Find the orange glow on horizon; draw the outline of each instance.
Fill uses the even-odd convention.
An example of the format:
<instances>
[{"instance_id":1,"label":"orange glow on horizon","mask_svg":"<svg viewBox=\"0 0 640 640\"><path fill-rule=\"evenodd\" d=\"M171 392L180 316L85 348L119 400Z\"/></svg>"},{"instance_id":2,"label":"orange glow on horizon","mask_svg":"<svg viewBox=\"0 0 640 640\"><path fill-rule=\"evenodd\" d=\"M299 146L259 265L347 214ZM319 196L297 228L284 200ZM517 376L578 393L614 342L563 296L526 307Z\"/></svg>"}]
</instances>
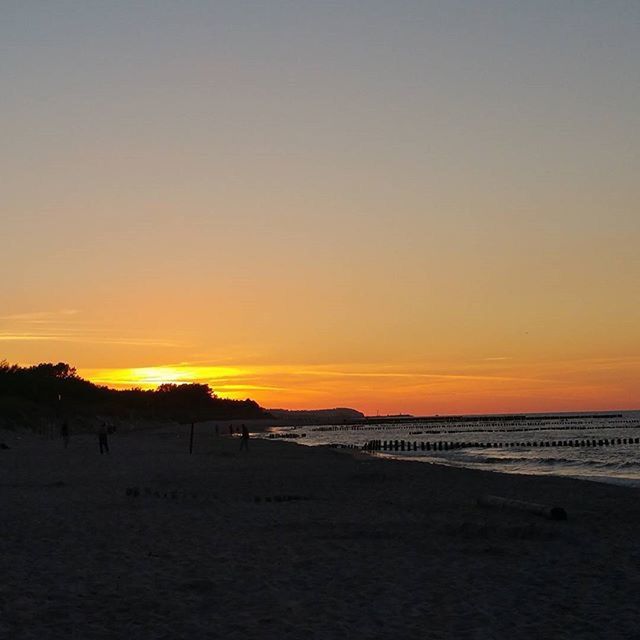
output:
<instances>
[{"instance_id":1,"label":"orange glow on horizon","mask_svg":"<svg viewBox=\"0 0 640 640\"><path fill-rule=\"evenodd\" d=\"M640 364L640 359L605 359L559 363L515 364L497 356L464 368L440 365L428 371L423 367L371 365L317 365L313 366L271 365L233 367L180 364L122 369L81 369L79 373L94 382L117 388L154 388L163 383L207 383L219 397L235 399L251 398L266 408L312 409L348 406L370 414L380 413L447 414L600 410L637 408L633 386ZM627 375L619 376L622 369Z\"/></svg>"}]
</instances>

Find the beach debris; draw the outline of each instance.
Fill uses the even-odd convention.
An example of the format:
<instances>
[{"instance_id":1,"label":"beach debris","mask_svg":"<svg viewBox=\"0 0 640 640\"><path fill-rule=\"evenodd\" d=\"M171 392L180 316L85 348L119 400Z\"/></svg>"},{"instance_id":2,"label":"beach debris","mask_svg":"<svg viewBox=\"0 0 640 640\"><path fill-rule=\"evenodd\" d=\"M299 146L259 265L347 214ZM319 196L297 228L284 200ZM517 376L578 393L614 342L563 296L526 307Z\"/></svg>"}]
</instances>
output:
<instances>
[{"instance_id":1,"label":"beach debris","mask_svg":"<svg viewBox=\"0 0 640 640\"><path fill-rule=\"evenodd\" d=\"M140 496L149 497L154 497L160 499L176 501L192 500L196 500L200 502L216 500L219 498L218 494L212 493L198 493L183 489L167 489L159 490L148 487L141 488L137 487L127 487L125 491L126 496L136 498Z\"/></svg>"},{"instance_id":2,"label":"beach debris","mask_svg":"<svg viewBox=\"0 0 640 640\"><path fill-rule=\"evenodd\" d=\"M485 507L491 507L503 509L511 509L523 511L544 517L551 520L560 521L567 520L567 514L564 508L557 506L551 506L490 495L485 495L478 498L478 505Z\"/></svg>"},{"instance_id":3,"label":"beach debris","mask_svg":"<svg viewBox=\"0 0 640 640\"><path fill-rule=\"evenodd\" d=\"M257 505L262 502L269 503L274 502L279 503L283 502L298 501L309 500L312 498L308 496L292 495L278 495L276 496L268 496L264 497L260 496L254 496L254 501Z\"/></svg>"}]
</instances>

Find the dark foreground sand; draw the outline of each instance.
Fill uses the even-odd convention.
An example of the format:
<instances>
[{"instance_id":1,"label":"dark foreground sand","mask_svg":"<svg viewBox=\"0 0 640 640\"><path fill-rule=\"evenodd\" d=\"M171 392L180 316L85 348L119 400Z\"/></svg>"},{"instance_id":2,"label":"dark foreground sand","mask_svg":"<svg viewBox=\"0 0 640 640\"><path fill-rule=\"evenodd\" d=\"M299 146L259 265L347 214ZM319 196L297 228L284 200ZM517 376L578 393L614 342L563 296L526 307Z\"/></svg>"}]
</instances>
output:
<instances>
[{"instance_id":1,"label":"dark foreground sand","mask_svg":"<svg viewBox=\"0 0 640 640\"><path fill-rule=\"evenodd\" d=\"M111 455L100 457L94 437L77 435L66 452L60 442L0 435L12 448L0 452L0 639L19 639L340 638L640 638L640 494L638 490L563 479L511 476L354 456L327 449L310 449L289 443L252 440L250 455L238 454L239 441L198 434L194 456L189 456L186 431L169 428L113 437ZM569 511L569 522L550 522L528 514L481 510L474 502L482 492L562 505ZM295 496L309 499L267 503L266 497ZM140 487L140 497L126 496L127 487Z\"/></svg>"}]
</instances>

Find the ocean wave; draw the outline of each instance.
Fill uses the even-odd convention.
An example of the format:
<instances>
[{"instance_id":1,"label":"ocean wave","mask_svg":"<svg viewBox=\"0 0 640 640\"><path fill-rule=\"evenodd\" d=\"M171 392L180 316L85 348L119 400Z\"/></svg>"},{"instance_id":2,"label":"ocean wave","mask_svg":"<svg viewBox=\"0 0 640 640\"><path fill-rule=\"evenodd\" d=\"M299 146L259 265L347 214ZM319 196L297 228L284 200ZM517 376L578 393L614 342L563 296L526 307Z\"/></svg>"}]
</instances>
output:
<instances>
[{"instance_id":1,"label":"ocean wave","mask_svg":"<svg viewBox=\"0 0 640 640\"><path fill-rule=\"evenodd\" d=\"M640 470L640 460L620 460L586 459L577 457L510 456L498 456L482 454L456 453L451 455L433 456L426 456L438 460L448 460L461 464L502 465L524 465L532 467L539 466L564 466L609 469L636 469Z\"/></svg>"}]
</instances>

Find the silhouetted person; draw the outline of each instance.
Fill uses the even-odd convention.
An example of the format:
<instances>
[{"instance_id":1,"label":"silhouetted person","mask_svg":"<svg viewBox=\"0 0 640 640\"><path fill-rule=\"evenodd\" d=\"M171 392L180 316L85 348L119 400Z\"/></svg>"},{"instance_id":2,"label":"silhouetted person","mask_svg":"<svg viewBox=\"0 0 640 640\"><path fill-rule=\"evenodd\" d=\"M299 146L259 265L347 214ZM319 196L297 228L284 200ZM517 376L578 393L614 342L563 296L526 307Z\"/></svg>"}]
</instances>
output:
<instances>
[{"instance_id":1,"label":"silhouetted person","mask_svg":"<svg viewBox=\"0 0 640 640\"><path fill-rule=\"evenodd\" d=\"M70 439L70 432L68 422L64 421L62 425L60 433L64 444L64 445L65 450L68 446Z\"/></svg>"},{"instance_id":2,"label":"silhouetted person","mask_svg":"<svg viewBox=\"0 0 640 640\"><path fill-rule=\"evenodd\" d=\"M215 428L215 432L216 436L219 436L219 427L216 423Z\"/></svg>"},{"instance_id":3,"label":"silhouetted person","mask_svg":"<svg viewBox=\"0 0 640 640\"><path fill-rule=\"evenodd\" d=\"M232 436L234 433L234 429L233 425L229 425L229 434Z\"/></svg>"},{"instance_id":4,"label":"silhouetted person","mask_svg":"<svg viewBox=\"0 0 640 640\"><path fill-rule=\"evenodd\" d=\"M104 453L109 453L108 438L108 431L106 423L103 422L99 428L98 433L99 447L101 456Z\"/></svg>"},{"instance_id":5,"label":"silhouetted person","mask_svg":"<svg viewBox=\"0 0 640 640\"><path fill-rule=\"evenodd\" d=\"M246 426L246 425L243 424L241 430L241 438L240 450L241 452L244 448L248 453L249 437L249 432Z\"/></svg>"}]
</instances>

